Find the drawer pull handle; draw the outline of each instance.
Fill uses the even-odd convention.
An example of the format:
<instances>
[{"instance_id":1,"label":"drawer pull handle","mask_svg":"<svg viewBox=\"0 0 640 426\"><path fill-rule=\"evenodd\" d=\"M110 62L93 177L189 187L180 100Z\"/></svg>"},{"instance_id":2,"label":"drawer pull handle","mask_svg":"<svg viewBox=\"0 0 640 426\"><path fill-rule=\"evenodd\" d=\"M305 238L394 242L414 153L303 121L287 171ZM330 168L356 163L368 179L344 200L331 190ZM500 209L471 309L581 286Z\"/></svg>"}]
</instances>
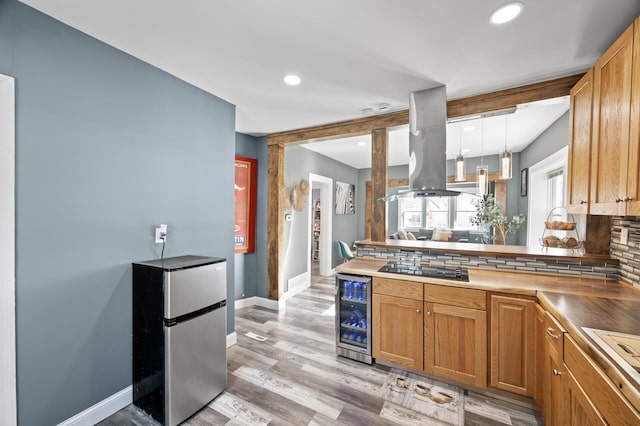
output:
<instances>
[{"instance_id":1,"label":"drawer pull handle","mask_svg":"<svg viewBox=\"0 0 640 426\"><path fill-rule=\"evenodd\" d=\"M553 333L554 329L550 327L546 329L546 333L552 338L555 340L558 340L559 336L554 334Z\"/></svg>"},{"instance_id":2,"label":"drawer pull handle","mask_svg":"<svg viewBox=\"0 0 640 426\"><path fill-rule=\"evenodd\" d=\"M553 375L556 376L561 376L562 374L562 372L556 369L553 369Z\"/></svg>"}]
</instances>

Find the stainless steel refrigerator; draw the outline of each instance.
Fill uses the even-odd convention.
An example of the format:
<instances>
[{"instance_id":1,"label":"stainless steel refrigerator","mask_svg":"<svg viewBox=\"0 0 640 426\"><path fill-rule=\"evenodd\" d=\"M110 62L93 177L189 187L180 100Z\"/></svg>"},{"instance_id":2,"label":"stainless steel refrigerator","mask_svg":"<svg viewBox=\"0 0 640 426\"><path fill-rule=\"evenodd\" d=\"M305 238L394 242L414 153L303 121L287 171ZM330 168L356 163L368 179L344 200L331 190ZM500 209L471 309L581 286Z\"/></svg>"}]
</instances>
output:
<instances>
[{"instance_id":1,"label":"stainless steel refrigerator","mask_svg":"<svg viewBox=\"0 0 640 426\"><path fill-rule=\"evenodd\" d=\"M162 424L173 426L185 420L203 407L226 388L226 260L221 258L194 256L181 256L172 258L133 263L133 403Z\"/></svg>"}]
</instances>

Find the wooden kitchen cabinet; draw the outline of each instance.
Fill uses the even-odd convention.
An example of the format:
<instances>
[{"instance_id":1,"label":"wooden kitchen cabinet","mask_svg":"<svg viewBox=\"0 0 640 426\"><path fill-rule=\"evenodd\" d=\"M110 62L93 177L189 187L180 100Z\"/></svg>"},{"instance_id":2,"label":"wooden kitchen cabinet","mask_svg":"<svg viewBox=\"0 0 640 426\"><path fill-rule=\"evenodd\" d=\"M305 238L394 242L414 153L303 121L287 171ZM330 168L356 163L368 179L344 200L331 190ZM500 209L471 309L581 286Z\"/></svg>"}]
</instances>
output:
<instances>
[{"instance_id":1,"label":"wooden kitchen cabinet","mask_svg":"<svg viewBox=\"0 0 640 426\"><path fill-rule=\"evenodd\" d=\"M372 313L373 322L372 331L373 358L390 362L410 368L421 370L423 366L423 305L422 284L397 280L392 280L373 278ZM406 296L400 297L388 294L396 294Z\"/></svg>"},{"instance_id":2,"label":"wooden kitchen cabinet","mask_svg":"<svg viewBox=\"0 0 640 426\"><path fill-rule=\"evenodd\" d=\"M564 425L569 426L603 426L607 424L595 407L583 389L578 383L573 375L569 370L565 368L563 375L564 388L563 392L564 396L564 401L562 406L562 410L564 418ZM551 426L558 423L547 423L546 418L544 423Z\"/></svg>"},{"instance_id":3,"label":"wooden kitchen cabinet","mask_svg":"<svg viewBox=\"0 0 640 426\"><path fill-rule=\"evenodd\" d=\"M583 351L569 334L565 332L564 339L564 362L566 372L570 373L575 382L570 382L565 385L565 411L570 413L568 424L580 425L589 424L601 424L600 417L607 425L640 425L640 414L619 391L617 387L598 365Z\"/></svg>"},{"instance_id":4,"label":"wooden kitchen cabinet","mask_svg":"<svg viewBox=\"0 0 640 426\"><path fill-rule=\"evenodd\" d=\"M536 303L532 300L492 294L490 298L491 317L490 322L490 386L532 398L535 388L535 327Z\"/></svg>"},{"instance_id":5,"label":"wooden kitchen cabinet","mask_svg":"<svg viewBox=\"0 0 640 426\"><path fill-rule=\"evenodd\" d=\"M629 148L627 188L628 200L626 203L626 215L636 216L640 216L640 18L637 18L634 24L633 59L632 84L631 107L630 130L630 139Z\"/></svg>"},{"instance_id":6,"label":"wooden kitchen cabinet","mask_svg":"<svg viewBox=\"0 0 640 426\"><path fill-rule=\"evenodd\" d=\"M425 302L424 307L425 314L424 319L424 372L459 382L482 388L486 387L486 357L487 353L486 338L486 311L442 304Z\"/></svg>"},{"instance_id":7,"label":"wooden kitchen cabinet","mask_svg":"<svg viewBox=\"0 0 640 426\"><path fill-rule=\"evenodd\" d=\"M631 25L614 43L596 63L593 70L593 130L589 209L591 214L614 215L625 215L625 205L632 196L628 193L627 182L629 172L630 134L634 25ZM637 92L640 88L634 88Z\"/></svg>"},{"instance_id":8,"label":"wooden kitchen cabinet","mask_svg":"<svg viewBox=\"0 0 640 426\"><path fill-rule=\"evenodd\" d=\"M545 337L546 335L544 327L544 323L546 315L546 311L538 304L536 304L536 324L535 328L536 350L536 370L535 375L536 381L534 398L537 406L544 419L545 405L545 388L544 377L546 353Z\"/></svg>"},{"instance_id":9,"label":"wooden kitchen cabinet","mask_svg":"<svg viewBox=\"0 0 640 426\"><path fill-rule=\"evenodd\" d=\"M591 159L593 92L593 70L589 70L570 91L570 111L568 165L568 199L567 212L571 213L588 214L589 182Z\"/></svg>"},{"instance_id":10,"label":"wooden kitchen cabinet","mask_svg":"<svg viewBox=\"0 0 640 426\"><path fill-rule=\"evenodd\" d=\"M565 371L563 361L563 338L565 330L552 315L547 312L545 316L544 326L545 328L545 348L544 369L542 373L545 386L545 403L543 412L543 417L546 425L563 425L565 408L564 389Z\"/></svg>"}]
</instances>

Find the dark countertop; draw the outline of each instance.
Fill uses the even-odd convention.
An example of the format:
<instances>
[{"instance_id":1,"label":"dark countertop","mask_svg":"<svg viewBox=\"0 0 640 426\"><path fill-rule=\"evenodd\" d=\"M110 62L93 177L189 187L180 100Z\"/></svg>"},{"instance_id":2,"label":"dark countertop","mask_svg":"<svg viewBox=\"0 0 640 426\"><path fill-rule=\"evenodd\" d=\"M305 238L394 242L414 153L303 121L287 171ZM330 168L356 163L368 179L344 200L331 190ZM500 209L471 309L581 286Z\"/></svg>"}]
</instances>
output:
<instances>
[{"instance_id":1,"label":"dark countertop","mask_svg":"<svg viewBox=\"0 0 640 426\"><path fill-rule=\"evenodd\" d=\"M524 296L535 297L544 308L556 317L583 350L589 354L628 399L635 408L640 411L640 384L633 380L629 374L617 366L611 357L599 348L595 343L581 328L586 327L640 335L640 289L634 288L625 283L611 279L576 277L557 275L468 268L469 272L469 282L461 282L415 276L378 272L378 269L387 263L388 259L371 259L358 258L336 267L336 272L364 275L394 279L476 289Z\"/></svg>"}]
</instances>

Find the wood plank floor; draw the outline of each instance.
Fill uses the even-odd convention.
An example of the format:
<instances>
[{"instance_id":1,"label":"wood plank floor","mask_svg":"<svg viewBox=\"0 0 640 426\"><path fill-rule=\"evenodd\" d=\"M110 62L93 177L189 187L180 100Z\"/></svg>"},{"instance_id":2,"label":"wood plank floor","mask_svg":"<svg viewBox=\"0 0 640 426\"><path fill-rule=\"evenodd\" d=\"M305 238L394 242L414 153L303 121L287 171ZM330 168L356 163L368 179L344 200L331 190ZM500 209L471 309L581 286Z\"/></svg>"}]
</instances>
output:
<instances>
[{"instance_id":1,"label":"wood plank floor","mask_svg":"<svg viewBox=\"0 0 640 426\"><path fill-rule=\"evenodd\" d=\"M228 387L222 394L183 424L192 426L217 425L440 425L446 424L434 418L383 399L380 392L391 371L388 367L375 364L371 366L335 356L334 301L333 297L334 278L313 275L311 288L287 301L285 311L277 312L258 307L249 307L236 311L236 331L239 342L228 349ZM543 425L537 412L467 391L461 391L463 411L459 425ZM155 421L131 404L102 422L100 426L157 425ZM248 331L268 338L261 342L245 336Z\"/></svg>"}]
</instances>

